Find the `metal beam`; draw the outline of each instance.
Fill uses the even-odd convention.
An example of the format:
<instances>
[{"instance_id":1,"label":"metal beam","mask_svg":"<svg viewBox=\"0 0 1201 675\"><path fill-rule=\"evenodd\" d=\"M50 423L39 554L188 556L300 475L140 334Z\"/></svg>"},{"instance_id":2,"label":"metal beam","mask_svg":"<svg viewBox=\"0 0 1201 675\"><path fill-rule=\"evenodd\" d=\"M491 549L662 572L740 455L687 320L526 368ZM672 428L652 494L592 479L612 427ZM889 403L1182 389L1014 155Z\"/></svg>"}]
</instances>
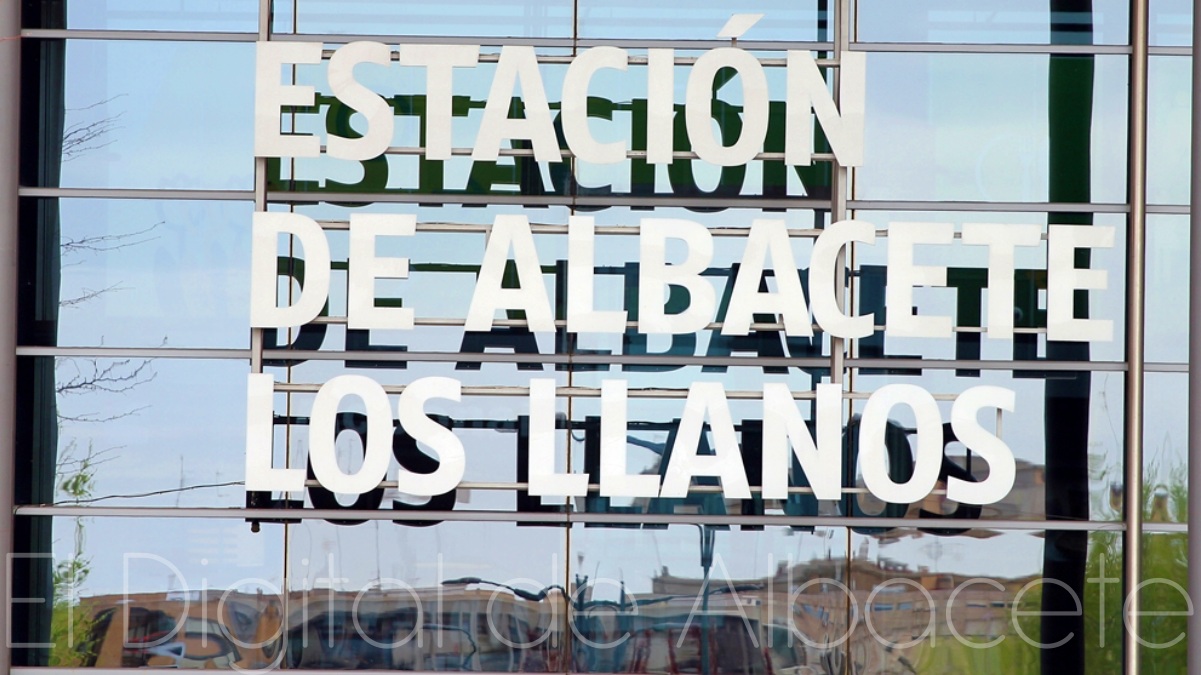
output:
<instances>
[{"instance_id":1,"label":"metal beam","mask_svg":"<svg viewBox=\"0 0 1201 675\"><path fill-rule=\"evenodd\" d=\"M1146 159L1149 26L1149 0L1135 0L1131 5L1131 43L1128 160L1128 197L1130 212L1127 230L1127 294L1126 348L1128 370L1125 385L1125 520L1123 589L1125 594L1124 673L1136 675L1140 669L1139 617L1141 604L1136 590L1142 579L1143 499L1144 319L1144 283L1146 208Z\"/></svg>"},{"instance_id":2,"label":"metal beam","mask_svg":"<svg viewBox=\"0 0 1201 675\"><path fill-rule=\"evenodd\" d=\"M1201 523L1201 464L1195 451L1201 447L1201 331L1194 327L1201 318L1201 210L1194 208L1190 213L1189 317L1188 402L1189 407L1188 440L1188 521L1192 526ZM1196 527L1188 527L1188 584L1192 610L1188 618L1188 642L1187 673L1201 673L1201 613L1195 610L1201 603L1201 531ZM1190 202L1195 205L1201 202L1201 145L1197 140L1201 135L1201 62L1198 58L1198 51L1194 50L1192 56L1192 141ZM1201 44L1201 2L1193 2L1193 45Z\"/></svg>"},{"instance_id":3,"label":"metal beam","mask_svg":"<svg viewBox=\"0 0 1201 675\"><path fill-rule=\"evenodd\" d=\"M20 81L20 1L0 2L0 99L9 102L0 107L0 320L0 382L0 478L0 557L8 570L7 562L13 550L15 450L15 413L17 294L18 172L19 119ZM6 577L0 595L0 634L6 639L0 650L0 672L9 672L12 652L7 648L10 631L10 581Z\"/></svg>"}]
</instances>

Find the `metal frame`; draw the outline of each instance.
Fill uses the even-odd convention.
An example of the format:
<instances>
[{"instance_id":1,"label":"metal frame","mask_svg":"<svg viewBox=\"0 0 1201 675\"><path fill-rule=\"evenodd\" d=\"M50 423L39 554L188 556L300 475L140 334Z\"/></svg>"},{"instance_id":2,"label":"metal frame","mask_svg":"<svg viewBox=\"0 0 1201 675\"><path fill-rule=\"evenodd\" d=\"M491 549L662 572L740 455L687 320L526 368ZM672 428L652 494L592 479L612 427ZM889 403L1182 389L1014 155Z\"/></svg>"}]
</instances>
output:
<instances>
[{"instance_id":1,"label":"metal frame","mask_svg":"<svg viewBox=\"0 0 1201 675\"><path fill-rule=\"evenodd\" d=\"M0 476L7 477L0 481L0 557L8 570L7 562L15 549L14 532L14 486L15 464L16 345L18 233L18 161L20 132L19 109L21 75L19 30L21 23L21 2L0 3L0 96L10 103L0 107L0 228L0 313L4 327L0 332L0 453ZM6 573L0 595L0 635L5 636L5 648L0 649L0 672L7 672L12 661L6 638L10 635L11 581Z\"/></svg>"},{"instance_id":2,"label":"metal frame","mask_svg":"<svg viewBox=\"0 0 1201 675\"><path fill-rule=\"evenodd\" d=\"M835 0L835 39L821 42L738 41L742 49L772 51L799 49L834 52L833 67L842 51L948 54L1069 54L1129 56L1130 61L1127 174L1128 194L1126 203L953 202L851 199L846 168L835 166L834 199L761 199L753 196L707 200L704 205L722 208L830 209L834 221L853 211L891 211L1127 214L1125 361L1113 362L974 361L854 358L834 344L829 357L793 359L649 355L635 356L280 351L264 350L262 330L253 331L249 349L110 348L17 346L13 324L0 335L0 429L12 429L16 358L69 356L248 360L252 372L262 372L265 356L317 360L370 359L380 361L649 364L831 367L841 378L845 369L882 368L1125 372L1125 511L1120 521L938 520L936 526L1014 530L1123 531L1126 592L1141 582L1141 547L1144 532L1188 533L1191 559L1201 561L1201 533L1194 534L1185 523L1145 523L1142 516L1144 375L1149 372L1188 372L1190 402L1189 449L1201 447L1201 329L1190 334L1188 363L1147 363L1143 351L1147 214L1190 214L1190 320L1201 320L1201 214L1182 204L1146 204L1147 69L1150 55L1188 57L1194 62L1192 138L1201 137L1201 61L1192 47L1152 46L1148 43L1148 0L1131 0L1130 45L860 43L850 37L850 0ZM328 201L422 204L510 204L573 207L581 206L674 207L693 205L695 200L666 196L647 197L515 196L383 194L312 194L268 191L265 160L258 159L253 189L233 190L19 187L16 161L0 162L0 313L15 317L17 205L19 197L64 198L247 201L264 211L272 203L294 205ZM19 41L8 36L39 39L253 42L257 40L344 42L355 40L416 43L517 44L548 48L576 49L602 45L637 49L669 46L684 50L729 46L724 40L626 40L563 38L529 38L271 34L271 0L260 0L259 32L20 29L20 2L0 2L0 92L19 92ZM645 514L453 512L405 512L403 519L485 522L634 523L671 523L838 527L919 527L931 524L892 518L655 515ZM90 516L168 518L275 519L286 517L345 519L346 512L311 510L293 512L265 509L52 506L14 506L12 484L0 482L0 554L11 553L13 516ZM16 157L19 132L16 106L0 110L0 157ZM1201 523L1201 460L1189 465L1189 518ZM1135 632L1124 632L1124 672L1138 674L1140 649ZM1201 563L1189 567L1190 592L1195 605L1201 602ZM0 438L0 469L13 462L13 440L10 432ZM395 520L397 514L384 511L355 513L355 520ZM1193 42L1201 43L1201 2L1194 2ZM1189 672L1201 672L1201 647L1189 647ZM1192 176L1201 176L1201 144L1193 143ZM1201 611L1189 616L1189 634L1201 636ZM1133 596L1124 609L1137 627L1138 599ZM1192 181L1190 202L1201 202L1201 180ZM309 385L284 383L276 391L309 391ZM10 651L0 648L0 672L8 672ZM64 670L17 668L18 673L52 673ZM8 613L0 611L0 631L7 634ZM397 148L395 154L412 154L421 148ZM572 388L573 395L589 396L583 388ZM520 489L518 483L488 489ZM664 390L654 396L679 394Z\"/></svg>"},{"instance_id":3,"label":"metal frame","mask_svg":"<svg viewBox=\"0 0 1201 675\"><path fill-rule=\"evenodd\" d=\"M1201 525L1201 402L1201 331L1198 327L1201 322L1201 209L1195 209L1190 213L1188 344L1188 409L1189 413L1188 434L1188 522ZM1188 532L1187 558L1189 562L1188 585L1190 598L1188 624L1189 643L1187 661L1188 673L1201 673L1201 611L1197 611L1201 604L1201 531L1192 527ZM1201 59L1195 50L1192 55L1191 132L1191 169L1190 202L1195 205L1201 204L1201 143L1196 139L1201 139ZM1201 44L1201 2L1193 2L1193 45Z\"/></svg>"}]
</instances>

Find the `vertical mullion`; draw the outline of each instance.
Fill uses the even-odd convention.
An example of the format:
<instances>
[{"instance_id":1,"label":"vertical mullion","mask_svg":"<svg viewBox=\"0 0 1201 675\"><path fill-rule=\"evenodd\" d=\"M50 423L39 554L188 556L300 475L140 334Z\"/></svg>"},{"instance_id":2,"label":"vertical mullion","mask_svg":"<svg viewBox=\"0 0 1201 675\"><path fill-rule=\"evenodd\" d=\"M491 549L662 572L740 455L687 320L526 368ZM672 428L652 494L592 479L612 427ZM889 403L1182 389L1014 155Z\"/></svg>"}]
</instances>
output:
<instances>
[{"instance_id":1,"label":"vertical mullion","mask_svg":"<svg viewBox=\"0 0 1201 675\"><path fill-rule=\"evenodd\" d=\"M1139 621L1140 603L1136 592L1142 576L1143 474L1144 331L1144 265L1146 202L1146 141L1148 42L1148 0L1134 0L1131 5L1131 43L1128 160L1128 195L1130 214L1127 227L1126 344L1127 379L1125 385L1125 491L1124 586L1125 600L1124 664L1127 675L1139 673Z\"/></svg>"}]
</instances>

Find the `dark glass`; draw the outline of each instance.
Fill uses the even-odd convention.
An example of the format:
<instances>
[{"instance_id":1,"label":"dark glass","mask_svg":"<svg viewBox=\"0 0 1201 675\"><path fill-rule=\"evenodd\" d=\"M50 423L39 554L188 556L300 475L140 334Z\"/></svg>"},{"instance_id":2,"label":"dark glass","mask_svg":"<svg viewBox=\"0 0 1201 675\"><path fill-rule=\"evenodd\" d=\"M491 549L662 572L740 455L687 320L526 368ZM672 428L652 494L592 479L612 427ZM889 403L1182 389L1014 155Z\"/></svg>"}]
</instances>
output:
<instances>
[{"instance_id":1,"label":"dark glass","mask_svg":"<svg viewBox=\"0 0 1201 675\"><path fill-rule=\"evenodd\" d=\"M1090 3L1040 2L1033 0L991 0L966 4L947 0L928 0L902 5L884 0L860 0L857 4L857 39L866 42L890 42L1016 44L1129 44L1129 7L1120 0L1099 0Z\"/></svg>"},{"instance_id":2,"label":"dark glass","mask_svg":"<svg viewBox=\"0 0 1201 675\"><path fill-rule=\"evenodd\" d=\"M856 199L968 201L1028 201L1124 203L1126 190L1127 58L1116 56L1059 56L1012 54L954 54L868 53L867 64L864 165L856 170L855 195Z\"/></svg>"},{"instance_id":3,"label":"dark glass","mask_svg":"<svg viewBox=\"0 0 1201 675\"><path fill-rule=\"evenodd\" d=\"M34 600L15 604L14 642L54 644L50 647L16 647L12 655L16 664L87 668L151 668L261 669L276 663L281 655L281 621L285 613L283 528L275 525L253 532L250 525L236 519L190 519L23 517L17 519L18 540L12 569L14 584L22 596Z\"/></svg>"},{"instance_id":4,"label":"dark glass","mask_svg":"<svg viewBox=\"0 0 1201 675\"><path fill-rule=\"evenodd\" d=\"M28 420L18 434L22 503L163 506L240 506L244 504L245 428L245 377L250 368L246 362L213 360L71 357L28 357L20 359L19 370L23 389L22 418Z\"/></svg>"},{"instance_id":5,"label":"dark glass","mask_svg":"<svg viewBox=\"0 0 1201 675\"><path fill-rule=\"evenodd\" d=\"M23 245L43 259L37 264L25 264L21 273L37 300L23 304L22 343L49 346L168 347L209 347L244 348L249 346L250 237L252 204L242 202L63 199L29 200L21 212L29 224Z\"/></svg>"}]
</instances>

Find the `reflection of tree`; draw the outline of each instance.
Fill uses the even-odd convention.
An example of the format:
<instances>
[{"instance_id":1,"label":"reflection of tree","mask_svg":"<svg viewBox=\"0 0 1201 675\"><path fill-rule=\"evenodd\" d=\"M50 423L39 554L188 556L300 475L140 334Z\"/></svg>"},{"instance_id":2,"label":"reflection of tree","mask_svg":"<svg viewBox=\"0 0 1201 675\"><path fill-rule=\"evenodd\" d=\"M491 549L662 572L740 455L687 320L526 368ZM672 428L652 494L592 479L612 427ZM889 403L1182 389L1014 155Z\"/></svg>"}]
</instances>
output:
<instances>
[{"instance_id":1,"label":"reflection of tree","mask_svg":"<svg viewBox=\"0 0 1201 675\"><path fill-rule=\"evenodd\" d=\"M105 147L113 142L110 134L120 127L118 122L123 113L118 113L111 116L84 121L73 122L64 128L62 143L62 161L67 162L77 158L85 153ZM121 94L78 109L68 109L67 112L71 113L91 111L125 95Z\"/></svg>"},{"instance_id":2,"label":"reflection of tree","mask_svg":"<svg viewBox=\"0 0 1201 675\"><path fill-rule=\"evenodd\" d=\"M75 396L94 406L104 397L122 397L156 377L150 360L61 357L54 360L53 407L57 441L42 451L55 450L54 503L77 505L94 500L97 470L119 447L97 448L91 439L83 440L64 431L73 425L105 424L140 413L146 406L128 406L106 409L102 406L77 412L64 412L63 401ZM95 619L80 612L79 593L91 572L91 559L85 555L85 518L75 517L72 523L72 543L70 556L55 562L50 572L53 595L49 629L52 646L48 660L52 666L89 666L96 646L89 641ZM52 309L53 325L57 326L59 310L75 308L125 289L118 282L99 288L84 288L75 294L62 297L61 268L83 264L88 256L100 255L150 242L159 223L112 234L91 234L77 238L64 238L55 226L55 240L47 249L54 257L44 268L49 279L42 280L58 301ZM63 128L61 150L62 163L111 144L121 113L99 119L72 123ZM88 112L113 101L115 97L79 109Z\"/></svg>"}]
</instances>

